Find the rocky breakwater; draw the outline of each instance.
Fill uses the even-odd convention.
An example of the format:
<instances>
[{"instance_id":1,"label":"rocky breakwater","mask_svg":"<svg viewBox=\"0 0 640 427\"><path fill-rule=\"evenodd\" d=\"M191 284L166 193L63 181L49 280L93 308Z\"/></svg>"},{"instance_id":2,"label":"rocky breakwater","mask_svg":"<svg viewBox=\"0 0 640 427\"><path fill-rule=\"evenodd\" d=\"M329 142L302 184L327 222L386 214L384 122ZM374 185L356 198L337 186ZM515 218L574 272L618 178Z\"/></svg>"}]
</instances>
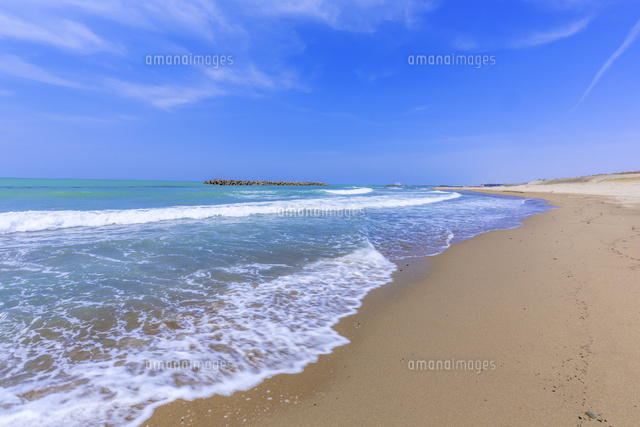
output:
<instances>
[{"instance_id":1,"label":"rocky breakwater","mask_svg":"<svg viewBox=\"0 0 640 427\"><path fill-rule=\"evenodd\" d=\"M315 182L308 182L286 181L268 181L246 180L238 180L216 179L212 179L214 180L205 181L204 184L211 185L266 185L289 186L329 186L325 183Z\"/></svg>"}]
</instances>

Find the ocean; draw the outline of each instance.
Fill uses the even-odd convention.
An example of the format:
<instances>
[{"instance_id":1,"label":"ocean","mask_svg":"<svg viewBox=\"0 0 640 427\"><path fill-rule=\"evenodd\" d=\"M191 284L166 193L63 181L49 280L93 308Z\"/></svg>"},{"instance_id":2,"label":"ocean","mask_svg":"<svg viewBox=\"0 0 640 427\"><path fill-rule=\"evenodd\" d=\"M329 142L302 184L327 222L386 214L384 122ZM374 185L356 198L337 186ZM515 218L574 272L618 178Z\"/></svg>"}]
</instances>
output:
<instances>
[{"instance_id":1,"label":"ocean","mask_svg":"<svg viewBox=\"0 0 640 427\"><path fill-rule=\"evenodd\" d=\"M192 399L247 389L276 374L301 372L305 366L349 341L331 329L342 317L355 313L368 291L390 282L398 259L439 254L452 244L490 230L518 227L522 219L550 208L542 200L441 191L428 186L397 187L337 185L326 187L250 186L224 187L192 182L20 179L0 179L0 426L58 426L139 425L158 406L179 398Z\"/></svg>"}]
</instances>

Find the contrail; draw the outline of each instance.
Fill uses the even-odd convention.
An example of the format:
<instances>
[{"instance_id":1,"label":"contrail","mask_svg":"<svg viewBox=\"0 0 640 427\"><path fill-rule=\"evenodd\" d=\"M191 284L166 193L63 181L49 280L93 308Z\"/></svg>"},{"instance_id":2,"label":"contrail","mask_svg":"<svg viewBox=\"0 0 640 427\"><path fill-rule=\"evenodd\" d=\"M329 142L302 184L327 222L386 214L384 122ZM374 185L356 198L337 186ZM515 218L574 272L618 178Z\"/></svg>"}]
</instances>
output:
<instances>
[{"instance_id":1,"label":"contrail","mask_svg":"<svg viewBox=\"0 0 640 427\"><path fill-rule=\"evenodd\" d=\"M611 56L604 64L595 76L589 86L575 106L574 109L578 107L583 100L587 97L590 92L597 83L602 76L617 58L626 51L629 46L633 43L640 33L640 19L634 26L631 30L623 43Z\"/></svg>"}]
</instances>

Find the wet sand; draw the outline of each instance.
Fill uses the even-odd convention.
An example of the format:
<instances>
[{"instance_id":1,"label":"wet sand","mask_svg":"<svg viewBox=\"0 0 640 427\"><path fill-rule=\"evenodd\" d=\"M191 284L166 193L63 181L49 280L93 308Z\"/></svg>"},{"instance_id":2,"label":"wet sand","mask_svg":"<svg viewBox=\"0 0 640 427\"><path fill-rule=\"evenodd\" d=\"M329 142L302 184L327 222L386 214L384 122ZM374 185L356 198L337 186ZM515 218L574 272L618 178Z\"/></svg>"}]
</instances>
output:
<instances>
[{"instance_id":1,"label":"wet sand","mask_svg":"<svg viewBox=\"0 0 640 427\"><path fill-rule=\"evenodd\" d=\"M335 328L352 341L305 368L304 373L271 377L253 390L188 402L178 401L158 408L144 426L208 425L324 426L335 425L490 425L639 425L640 408L640 206L605 197L589 195L527 193L528 197L543 198L559 208L527 218L521 228L488 232L452 246L441 255L402 261L392 283L369 293L357 314L343 319ZM466 361L465 369L454 361ZM591 419L585 412L590 411L597 419Z\"/></svg>"}]
</instances>

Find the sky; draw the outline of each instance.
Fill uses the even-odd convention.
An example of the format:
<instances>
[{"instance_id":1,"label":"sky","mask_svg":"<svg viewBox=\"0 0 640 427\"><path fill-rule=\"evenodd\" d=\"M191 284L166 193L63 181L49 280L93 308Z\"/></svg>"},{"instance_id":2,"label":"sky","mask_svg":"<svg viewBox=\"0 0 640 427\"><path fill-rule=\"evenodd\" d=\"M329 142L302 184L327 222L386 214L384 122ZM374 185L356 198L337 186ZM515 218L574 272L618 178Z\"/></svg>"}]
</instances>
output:
<instances>
[{"instance_id":1,"label":"sky","mask_svg":"<svg viewBox=\"0 0 640 427\"><path fill-rule=\"evenodd\" d=\"M467 184L497 182L524 182L537 179L640 170L640 2L628 0L427 0L2 0L0 7L0 177L180 180L240 179L319 181L338 184Z\"/></svg>"}]
</instances>

